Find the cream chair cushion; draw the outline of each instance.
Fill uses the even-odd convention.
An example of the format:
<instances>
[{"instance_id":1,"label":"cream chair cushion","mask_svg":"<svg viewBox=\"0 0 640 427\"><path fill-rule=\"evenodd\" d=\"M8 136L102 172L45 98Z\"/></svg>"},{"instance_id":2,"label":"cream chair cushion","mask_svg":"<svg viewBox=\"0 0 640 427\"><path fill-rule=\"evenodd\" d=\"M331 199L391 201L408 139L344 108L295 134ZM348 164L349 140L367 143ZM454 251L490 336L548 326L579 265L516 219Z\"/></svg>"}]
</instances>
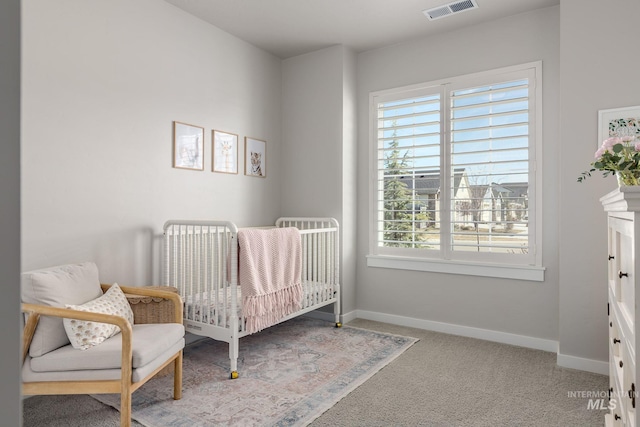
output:
<instances>
[{"instance_id":1,"label":"cream chair cushion","mask_svg":"<svg viewBox=\"0 0 640 427\"><path fill-rule=\"evenodd\" d=\"M102 295L98 274L98 269L95 263L91 262L81 263L54 267L22 273L21 278L22 302L26 303L47 305L57 307L63 307L67 304L80 305L97 298ZM70 343L64 327L62 318L56 318L43 316L38 323L29 351L30 357L38 357Z\"/></svg>"},{"instance_id":2,"label":"cream chair cushion","mask_svg":"<svg viewBox=\"0 0 640 427\"><path fill-rule=\"evenodd\" d=\"M120 378L121 354L121 333L106 340L102 344L92 347L85 351L78 351L70 345L59 348L40 357L28 357L23 367L22 378L24 382L51 381L107 380ZM173 323L169 324L147 324L133 325L132 346L132 378L134 382L143 379L170 357L184 347L184 325Z\"/></svg>"}]
</instances>

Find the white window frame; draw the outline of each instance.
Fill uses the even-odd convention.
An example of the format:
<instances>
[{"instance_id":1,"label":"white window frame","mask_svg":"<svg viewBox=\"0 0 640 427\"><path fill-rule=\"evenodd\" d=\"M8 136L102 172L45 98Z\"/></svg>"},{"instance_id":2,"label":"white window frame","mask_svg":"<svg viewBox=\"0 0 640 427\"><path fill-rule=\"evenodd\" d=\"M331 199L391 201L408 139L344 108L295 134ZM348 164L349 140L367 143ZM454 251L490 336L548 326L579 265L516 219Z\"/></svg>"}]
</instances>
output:
<instances>
[{"instance_id":1,"label":"white window frame","mask_svg":"<svg viewBox=\"0 0 640 427\"><path fill-rule=\"evenodd\" d=\"M529 63L420 84L373 92L369 96L370 161L369 182L369 192L371 203L369 211L369 254L367 258L367 266L374 267L423 271L538 281L544 281L544 268L542 264L542 197L541 193L542 183L541 167L542 163L542 61ZM441 112L441 155L445 156L443 161L450 166L450 160L447 148L450 131L450 115L449 94L454 90L466 87L498 83L514 72L521 77L528 72L530 90L529 145L529 218L530 234L529 247L533 254L523 263L522 257L511 257L506 255L469 260L464 253L452 253L452 251L427 251L419 249L378 247L377 213L381 200L378 199L378 103L387 99L399 98L406 94L418 96L426 92L435 93L440 91L442 107ZM444 173L441 188L448 188L448 174ZM446 205L446 199L441 205Z\"/></svg>"}]
</instances>

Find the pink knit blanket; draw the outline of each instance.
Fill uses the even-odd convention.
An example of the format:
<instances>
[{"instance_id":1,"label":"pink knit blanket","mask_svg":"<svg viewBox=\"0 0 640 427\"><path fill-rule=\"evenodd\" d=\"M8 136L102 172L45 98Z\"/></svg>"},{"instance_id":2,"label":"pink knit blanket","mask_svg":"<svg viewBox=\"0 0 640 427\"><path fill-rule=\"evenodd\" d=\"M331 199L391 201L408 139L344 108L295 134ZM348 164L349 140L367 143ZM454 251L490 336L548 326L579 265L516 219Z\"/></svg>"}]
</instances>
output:
<instances>
[{"instance_id":1,"label":"pink knit blanket","mask_svg":"<svg viewBox=\"0 0 640 427\"><path fill-rule=\"evenodd\" d=\"M300 234L297 228L288 228L260 229L239 229L238 234L239 254L238 252L239 283L241 288L243 313L246 319L246 328L249 333L254 333L277 323L286 316L299 310L301 306L302 296L301 274L302 252Z\"/></svg>"}]
</instances>

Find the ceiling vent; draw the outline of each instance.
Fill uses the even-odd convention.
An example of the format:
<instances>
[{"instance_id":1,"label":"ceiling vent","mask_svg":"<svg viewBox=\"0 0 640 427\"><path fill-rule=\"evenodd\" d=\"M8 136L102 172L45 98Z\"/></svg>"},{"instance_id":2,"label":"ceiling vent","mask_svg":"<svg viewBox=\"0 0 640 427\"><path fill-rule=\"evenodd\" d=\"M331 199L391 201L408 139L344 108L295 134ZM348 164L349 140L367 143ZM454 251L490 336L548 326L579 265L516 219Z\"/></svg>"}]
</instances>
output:
<instances>
[{"instance_id":1,"label":"ceiling vent","mask_svg":"<svg viewBox=\"0 0 640 427\"><path fill-rule=\"evenodd\" d=\"M449 4L426 10L423 11L429 20L433 20L441 18L455 14L461 12L473 9L478 8L476 0L463 0L450 3Z\"/></svg>"}]
</instances>

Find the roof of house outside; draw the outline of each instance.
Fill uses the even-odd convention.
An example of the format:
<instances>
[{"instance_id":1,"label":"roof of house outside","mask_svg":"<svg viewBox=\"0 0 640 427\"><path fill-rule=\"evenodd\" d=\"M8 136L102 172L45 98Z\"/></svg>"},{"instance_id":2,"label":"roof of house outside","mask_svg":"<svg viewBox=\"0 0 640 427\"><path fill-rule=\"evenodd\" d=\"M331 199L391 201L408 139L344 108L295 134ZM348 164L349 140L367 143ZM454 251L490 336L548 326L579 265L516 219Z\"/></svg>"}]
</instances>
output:
<instances>
[{"instance_id":1,"label":"roof of house outside","mask_svg":"<svg viewBox=\"0 0 640 427\"><path fill-rule=\"evenodd\" d=\"M441 181L440 169L434 170L418 170L413 173L415 174L402 176L398 177L405 182L410 190L413 190L415 185L415 189L418 195L432 195L436 194L440 191ZM458 191L462 179L465 174L465 168L456 168L454 171L454 193Z\"/></svg>"},{"instance_id":2,"label":"roof of house outside","mask_svg":"<svg viewBox=\"0 0 640 427\"><path fill-rule=\"evenodd\" d=\"M471 191L475 194L482 194L486 195L490 188L493 198L507 198L514 199L526 197L528 194L528 183L524 182L514 183L506 183L502 184L493 182L489 186L488 184L478 185L468 185L472 189L477 189L477 191Z\"/></svg>"},{"instance_id":3,"label":"roof of house outside","mask_svg":"<svg viewBox=\"0 0 640 427\"><path fill-rule=\"evenodd\" d=\"M512 183L507 183L499 184L503 187L508 189L512 192L511 197L528 197L528 192L529 184L526 182L514 182Z\"/></svg>"},{"instance_id":4,"label":"roof of house outside","mask_svg":"<svg viewBox=\"0 0 640 427\"><path fill-rule=\"evenodd\" d=\"M414 174L410 174L399 176L399 179L406 183L408 189L413 190L415 184L415 190L418 195L434 195L439 193L441 184L441 176L439 168L431 170L416 170ZM498 183L491 183L491 190L494 197L524 198L528 196L528 188L529 186L527 182ZM464 168L456 168L454 172L454 195L459 190L460 184L466 173ZM469 188L483 188L488 189L490 185L469 185Z\"/></svg>"}]
</instances>

